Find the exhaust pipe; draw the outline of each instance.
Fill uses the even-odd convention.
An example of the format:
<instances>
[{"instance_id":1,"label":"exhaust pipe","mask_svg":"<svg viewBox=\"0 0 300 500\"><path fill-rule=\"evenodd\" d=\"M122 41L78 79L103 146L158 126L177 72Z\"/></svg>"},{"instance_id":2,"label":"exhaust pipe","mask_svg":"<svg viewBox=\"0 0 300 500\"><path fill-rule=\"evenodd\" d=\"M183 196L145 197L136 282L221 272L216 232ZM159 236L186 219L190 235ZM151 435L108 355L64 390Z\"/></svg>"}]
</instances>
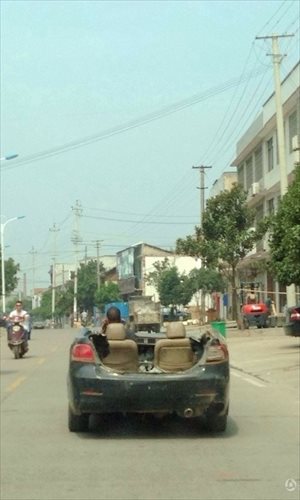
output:
<instances>
[{"instance_id":1,"label":"exhaust pipe","mask_svg":"<svg viewBox=\"0 0 300 500\"><path fill-rule=\"evenodd\" d=\"M190 418L194 415L194 411L190 408L186 408L184 411L184 417L186 418Z\"/></svg>"}]
</instances>

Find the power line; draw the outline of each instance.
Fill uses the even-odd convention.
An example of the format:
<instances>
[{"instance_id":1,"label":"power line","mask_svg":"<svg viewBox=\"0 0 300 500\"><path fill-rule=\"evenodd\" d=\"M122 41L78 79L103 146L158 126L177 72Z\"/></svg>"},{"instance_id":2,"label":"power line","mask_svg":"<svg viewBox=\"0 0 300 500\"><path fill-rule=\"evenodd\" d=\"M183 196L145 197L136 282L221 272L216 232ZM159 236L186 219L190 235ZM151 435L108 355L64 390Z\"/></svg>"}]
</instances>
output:
<instances>
[{"instance_id":1,"label":"power line","mask_svg":"<svg viewBox=\"0 0 300 500\"><path fill-rule=\"evenodd\" d=\"M26 156L16 161L12 160L11 164L2 166L1 170L10 170L26 164L52 157L111 137L141 126L192 106L223 92L242 83L240 78L234 78L218 86L212 88L171 105L165 107L158 111L147 114L141 117L103 131L99 133L74 141L69 142L57 147ZM243 81L249 78L255 78L267 70L263 68L253 73L248 74L243 77Z\"/></svg>"}]
</instances>

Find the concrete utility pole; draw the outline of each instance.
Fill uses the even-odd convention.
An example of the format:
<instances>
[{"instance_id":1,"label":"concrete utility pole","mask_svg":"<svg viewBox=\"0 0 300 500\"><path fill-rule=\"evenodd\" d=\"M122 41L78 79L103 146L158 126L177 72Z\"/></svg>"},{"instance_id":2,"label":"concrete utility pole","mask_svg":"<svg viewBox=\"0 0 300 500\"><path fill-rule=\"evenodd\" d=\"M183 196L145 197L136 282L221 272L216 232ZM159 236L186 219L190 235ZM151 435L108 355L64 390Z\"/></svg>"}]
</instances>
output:
<instances>
[{"instance_id":1,"label":"concrete utility pole","mask_svg":"<svg viewBox=\"0 0 300 500\"><path fill-rule=\"evenodd\" d=\"M95 240L97 253L97 290L99 290L101 285L100 272L100 250L101 242L104 240Z\"/></svg>"},{"instance_id":2,"label":"concrete utility pole","mask_svg":"<svg viewBox=\"0 0 300 500\"><path fill-rule=\"evenodd\" d=\"M30 252L29 252L32 256L32 308L35 308L36 304L35 303L35 266L35 257L37 253L33 246Z\"/></svg>"},{"instance_id":3,"label":"concrete utility pole","mask_svg":"<svg viewBox=\"0 0 300 500\"><path fill-rule=\"evenodd\" d=\"M53 228L48 229L53 233L54 238L53 239L53 253L52 262L53 260L52 269L52 327L54 326L55 320L55 304L56 274L56 239L57 233L60 229L57 227L55 223L54 223L52 227Z\"/></svg>"},{"instance_id":4,"label":"concrete utility pole","mask_svg":"<svg viewBox=\"0 0 300 500\"><path fill-rule=\"evenodd\" d=\"M284 34L282 35L274 34L272 35L256 37L256 39L272 39L272 53L267 55L272 56L273 62L274 80L275 94L276 116L277 131L278 151L280 175L280 186L281 198L285 195L288 189L288 178L286 160L286 152L284 127L283 111L281 93L281 88L280 65L284 56L280 54L278 40L280 38L294 37L294 34ZM287 298L287 306L291 306L296 304L296 299L295 286L291 285L286 288Z\"/></svg>"},{"instance_id":5,"label":"concrete utility pole","mask_svg":"<svg viewBox=\"0 0 300 500\"><path fill-rule=\"evenodd\" d=\"M75 262L74 285L74 294L73 311L74 321L78 321L77 301L78 285L78 246L82 239L80 236L80 231L79 226L80 218L82 215L82 210L81 203L77 199L75 207L71 207L74 212L75 220L75 228L72 233L71 240L74 245L75 253Z\"/></svg>"},{"instance_id":6,"label":"concrete utility pole","mask_svg":"<svg viewBox=\"0 0 300 500\"><path fill-rule=\"evenodd\" d=\"M195 166L191 167L194 169L198 169L200 174L200 187L196 187L200 190L200 226L202 229L203 223L203 219L205 208L205 169L212 168L212 166L206 166L203 165L199 166ZM201 290L200 294L201 300L201 313L199 310L199 313L201 324L205 324L205 296L202 290Z\"/></svg>"},{"instance_id":7,"label":"concrete utility pole","mask_svg":"<svg viewBox=\"0 0 300 500\"><path fill-rule=\"evenodd\" d=\"M200 190L200 225L202 228L203 221L203 217L205 209L205 194L204 190L208 188L206 187L205 186L205 169L212 168L212 166L206 166L202 165L200 166L195 166L191 167L194 169L198 169L200 174L200 187L197 188Z\"/></svg>"},{"instance_id":8,"label":"concrete utility pole","mask_svg":"<svg viewBox=\"0 0 300 500\"><path fill-rule=\"evenodd\" d=\"M279 38L291 37L295 35L287 34L282 35L272 34L274 35L257 37L256 39L272 39L272 54L266 54L272 56L273 62L275 96L276 112L277 132L278 150L280 174L280 180L281 198L287 192L288 186L287 168L286 163L285 144L284 125L282 104L281 91L280 64L284 56L279 53L278 37Z\"/></svg>"}]
</instances>

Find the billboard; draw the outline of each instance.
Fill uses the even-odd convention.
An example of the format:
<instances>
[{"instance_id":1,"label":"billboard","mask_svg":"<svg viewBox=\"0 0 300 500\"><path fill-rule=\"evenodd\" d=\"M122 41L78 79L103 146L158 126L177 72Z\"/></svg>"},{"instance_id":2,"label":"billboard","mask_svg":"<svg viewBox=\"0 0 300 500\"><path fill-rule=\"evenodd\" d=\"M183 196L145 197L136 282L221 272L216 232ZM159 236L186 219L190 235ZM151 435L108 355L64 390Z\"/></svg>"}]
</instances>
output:
<instances>
[{"instance_id":1,"label":"billboard","mask_svg":"<svg viewBox=\"0 0 300 500\"><path fill-rule=\"evenodd\" d=\"M124 250L117 253L117 267L118 275L119 279L125 279L134 276L134 249L133 247Z\"/></svg>"}]
</instances>

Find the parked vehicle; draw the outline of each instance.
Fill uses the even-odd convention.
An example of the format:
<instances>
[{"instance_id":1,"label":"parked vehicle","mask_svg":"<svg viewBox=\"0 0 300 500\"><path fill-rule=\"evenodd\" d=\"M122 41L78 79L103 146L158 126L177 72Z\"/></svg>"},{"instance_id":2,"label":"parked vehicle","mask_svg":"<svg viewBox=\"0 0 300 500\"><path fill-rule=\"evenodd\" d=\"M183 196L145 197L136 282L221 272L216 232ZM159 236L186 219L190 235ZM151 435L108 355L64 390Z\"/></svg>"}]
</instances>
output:
<instances>
[{"instance_id":1,"label":"parked vehicle","mask_svg":"<svg viewBox=\"0 0 300 500\"><path fill-rule=\"evenodd\" d=\"M285 334L291 336L300 336L300 306L294 306L287 309L286 324L285 322L284 328Z\"/></svg>"},{"instance_id":2,"label":"parked vehicle","mask_svg":"<svg viewBox=\"0 0 300 500\"><path fill-rule=\"evenodd\" d=\"M28 351L28 333L20 322L16 321L7 322L8 346L12 351L14 355L15 359L22 358L24 354Z\"/></svg>"},{"instance_id":3,"label":"parked vehicle","mask_svg":"<svg viewBox=\"0 0 300 500\"><path fill-rule=\"evenodd\" d=\"M221 432L226 429L229 401L229 357L226 341L218 332L212 332L188 338L183 323L173 322L167 324L166 333L135 332L134 339L126 339L126 329L122 323L109 324L106 332L107 336L93 334L87 329L82 329L79 335L70 346L68 378L68 425L71 432L87 431L89 427L89 416L93 414L119 413L126 414L134 413L151 414L161 417L173 413L187 419L199 417L205 422L208 429L214 432Z\"/></svg>"},{"instance_id":4,"label":"parked vehicle","mask_svg":"<svg viewBox=\"0 0 300 500\"><path fill-rule=\"evenodd\" d=\"M45 327L45 321L37 319L36 319L34 320L33 320L32 324L32 328L35 329L44 329Z\"/></svg>"},{"instance_id":5,"label":"parked vehicle","mask_svg":"<svg viewBox=\"0 0 300 500\"><path fill-rule=\"evenodd\" d=\"M155 332L159 332L161 327L162 321L161 306L159 302L154 302L150 296L131 296L128 301L129 315L129 319L134 328L135 332L142 331Z\"/></svg>"},{"instance_id":6,"label":"parked vehicle","mask_svg":"<svg viewBox=\"0 0 300 500\"><path fill-rule=\"evenodd\" d=\"M264 303L254 303L252 304L246 304L242 306L242 317L244 328L248 328L251 326L257 326L257 328L263 328L268 327L268 318L270 313L266 304Z\"/></svg>"}]
</instances>

